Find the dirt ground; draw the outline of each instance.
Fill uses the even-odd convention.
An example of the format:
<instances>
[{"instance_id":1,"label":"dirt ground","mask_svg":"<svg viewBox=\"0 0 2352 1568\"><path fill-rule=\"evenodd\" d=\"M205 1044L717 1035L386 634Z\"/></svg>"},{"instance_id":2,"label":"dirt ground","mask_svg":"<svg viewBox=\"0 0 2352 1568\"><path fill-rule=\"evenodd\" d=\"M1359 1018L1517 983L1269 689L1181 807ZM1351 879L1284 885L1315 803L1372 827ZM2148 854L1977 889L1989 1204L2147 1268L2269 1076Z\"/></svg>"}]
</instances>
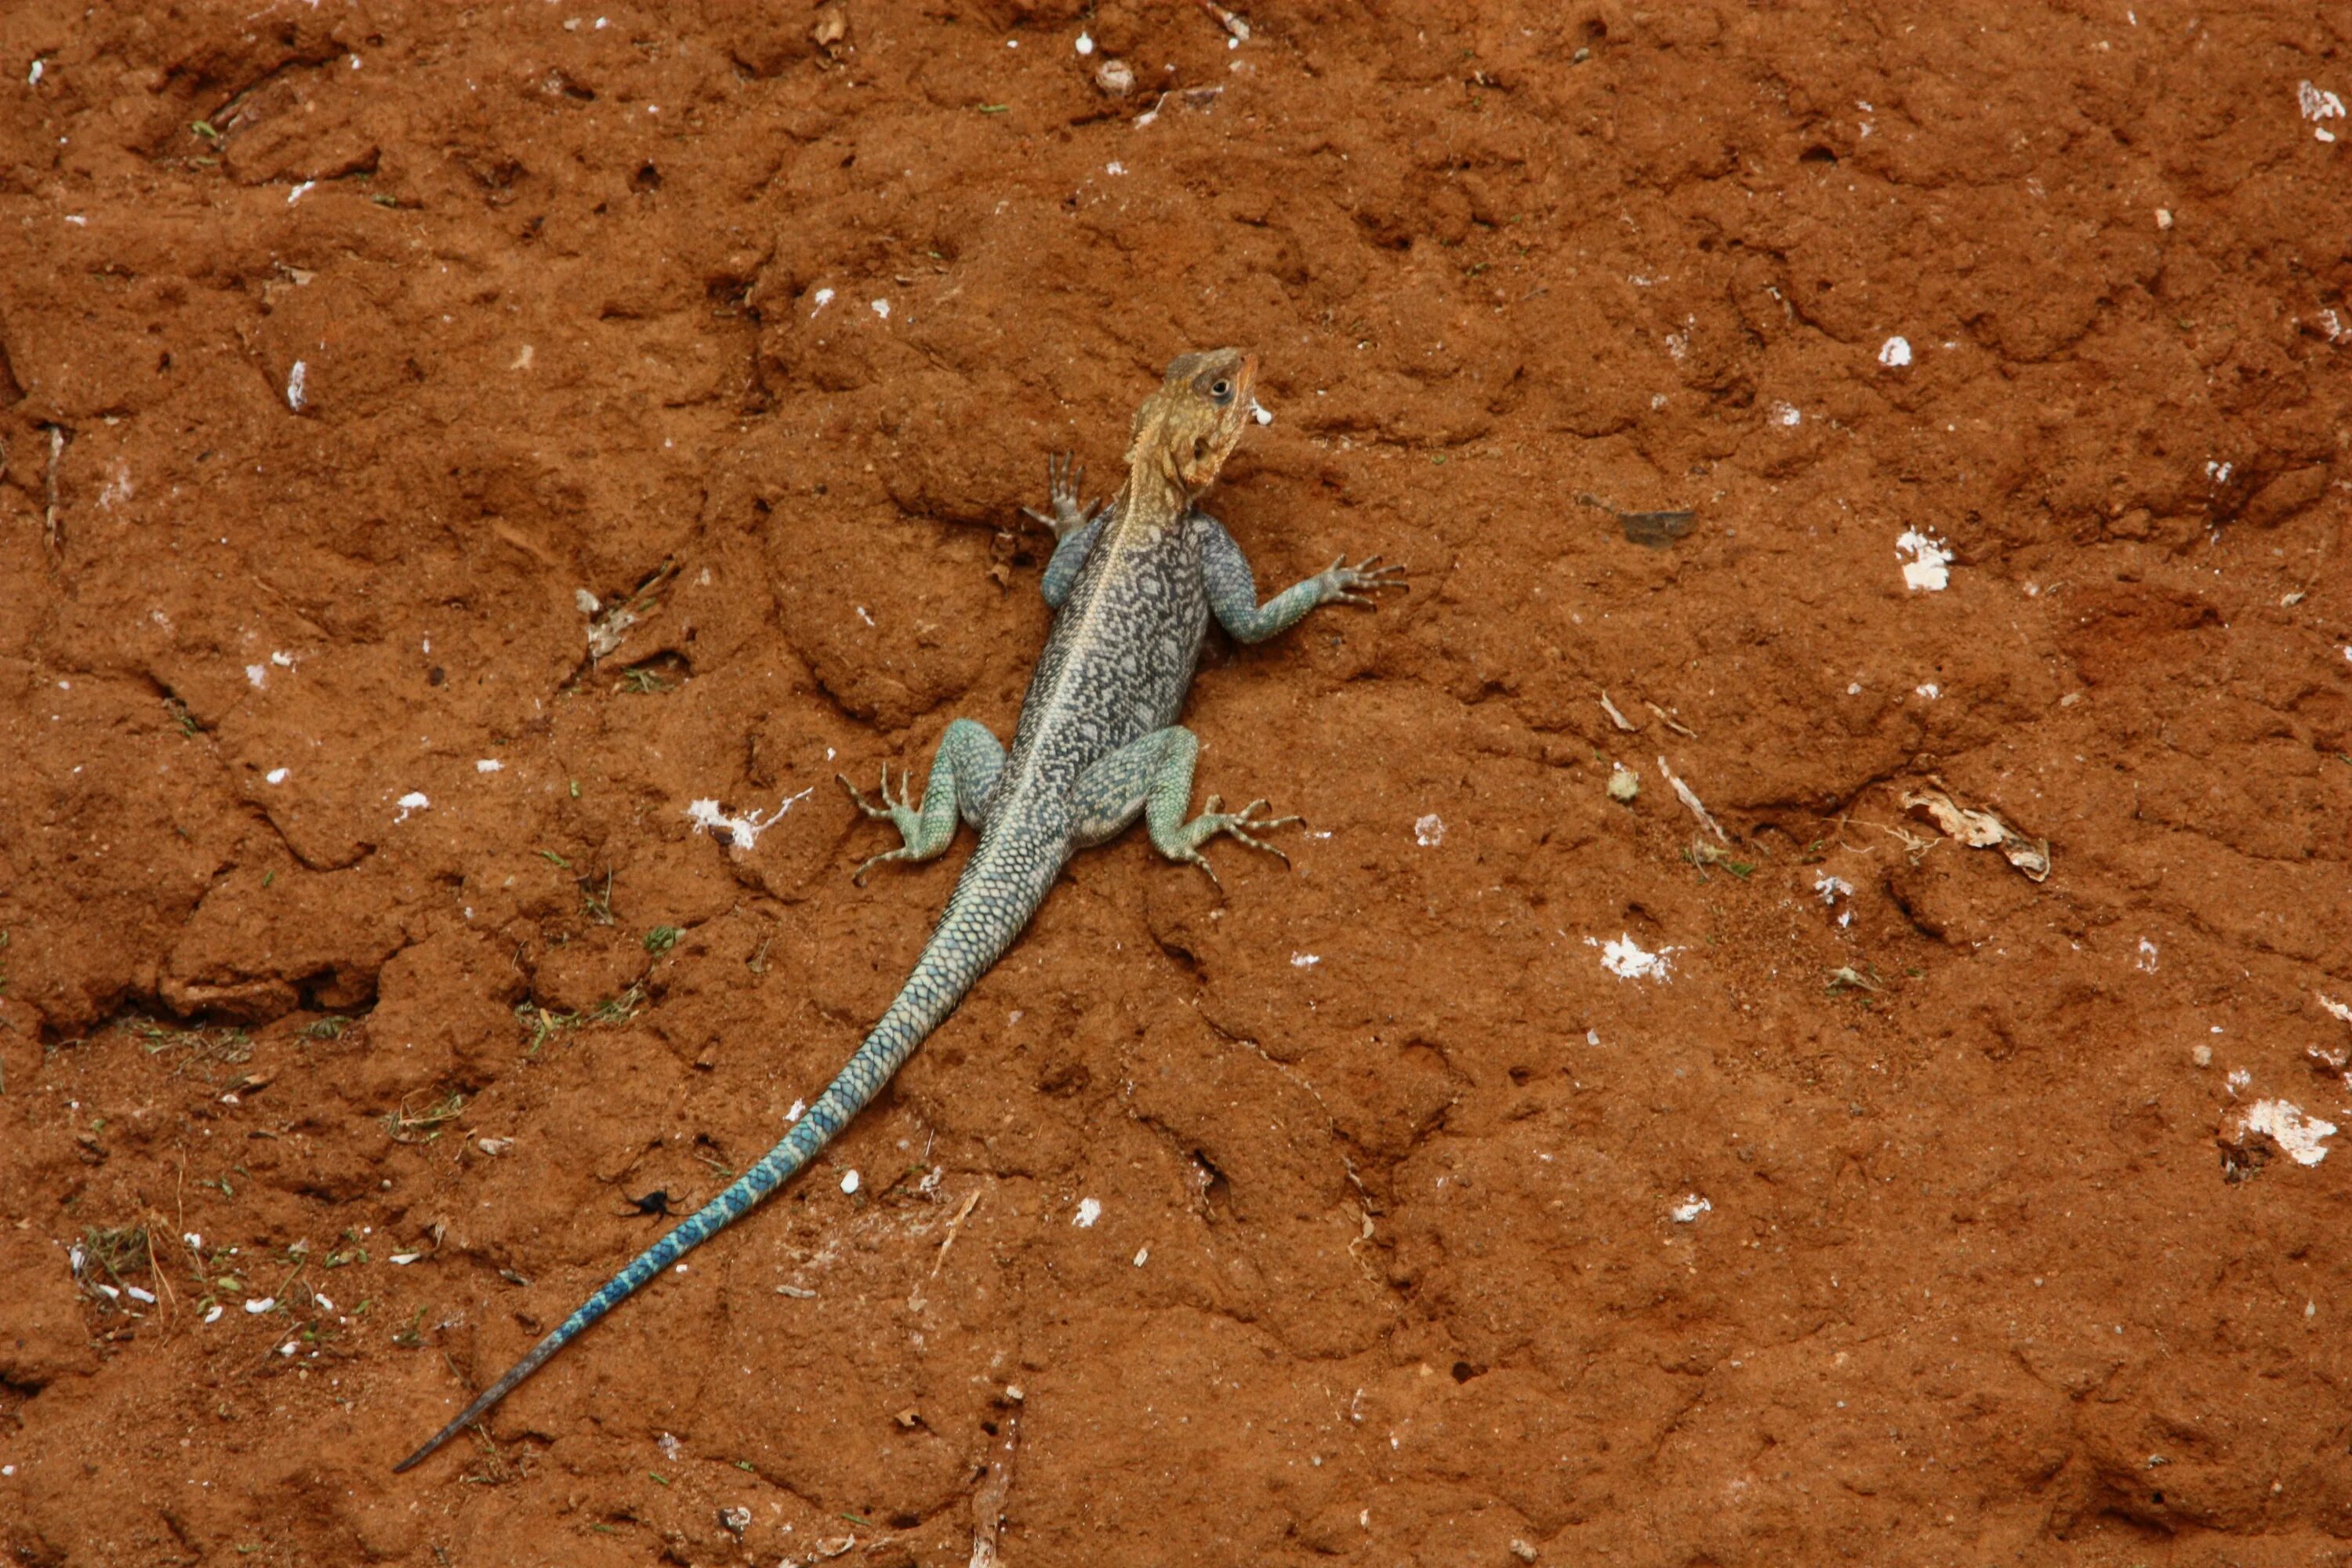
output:
<instances>
[{"instance_id":1,"label":"dirt ground","mask_svg":"<svg viewBox=\"0 0 2352 1568\"><path fill-rule=\"evenodd\" d=\"M134 7L15 0L0 31L0 1558L12 1564L962 1564L998 1489L1006 1564L2321 1563L2352 1562L2352 1163L2328 1123L2352 1124L2352 14L2340 5L1664 3L1262 5L1240 40L1193 4L249 0ZM574 1345L466 1439L407 1476L389 1468L661 1228L635 1200L700 1201L775 1140L895 993L961 859L847 877L889 840L831 781L924 758L958 714L1009 735L1048 616L1037 593L1046 455L1072 447L1112 487L1130 412L1173 353L1230 342L1262 355L1268 407L1211 500L1273 588L1360 552L1407 563L1412 588L1244 651L1214 634L1192 699L1202 790L1303 812L1291 865L1222 846L1223 893L1131 836L1078 859L1024 940L812 1172ZM690 819L695 801L768 826L746 845Z\"/></svg>"}]
</instances>

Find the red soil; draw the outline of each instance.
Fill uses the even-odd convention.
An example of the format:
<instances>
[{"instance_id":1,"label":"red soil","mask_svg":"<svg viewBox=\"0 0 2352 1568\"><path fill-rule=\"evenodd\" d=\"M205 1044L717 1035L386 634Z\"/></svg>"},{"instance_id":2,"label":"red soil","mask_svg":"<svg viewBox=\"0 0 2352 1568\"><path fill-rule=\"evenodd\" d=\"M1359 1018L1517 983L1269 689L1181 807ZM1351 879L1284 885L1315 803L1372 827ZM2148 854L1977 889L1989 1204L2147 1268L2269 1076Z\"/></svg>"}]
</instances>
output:
<instances>
[{"instance_id":1,"label":"red soil","mask_svg":"<svg viewBox=\"0 0 2352 1568\"><path fill-rule=\"evenodd\" d=\"M1012 1384L1023 1394L1004 1560L1045 1563L2321 1563L2352 1551L2346 1152L2306 1165L2244 1121L2258 1100L2345 1122L2352 975L2352 594L2344 567L2352 272L2352 12L2338 5L1265 5L1241 47L1192 5L442 5L254 0L143 7L18 0L0 36L0 1561L28 1563L773 1563L959 1564ZM1212 501L1274 584L1374 549L1412 565L1413 591L1248 651L1213 643L1192 707L1208 789L1307 813L1293 868L1226 846L1223 896L1132 837L1079 859L1025 940L808 1177L567 1352L469 1441L403 1478L388 1468L656 1231L626 1199L698 1199L769 1144L887 1002L951 881L950 863L846 879L886 840L830 782L923 757L957 713L1007 733L1045 626L1031 503L1059 446L1112 473L1131 408L1176 352L1230 342L1262 353L1270 407ZM2050 848L2042 883L1906 812L1931 778ZM698 797L787 815L744 853L691 828ZM1696 514L1684 538L1645 550L1583 497ZM593 663L578 594L629 604L642 618ZM1906 587L1903 533L1948 543L1948 588ZM1593 942L1671 951L1668 979L1619 979ZM1703 840L1661 757L1731 836ZM1092 69L1116 55L1142 85L1108 98Z\"/></svg>"}]
</instances>

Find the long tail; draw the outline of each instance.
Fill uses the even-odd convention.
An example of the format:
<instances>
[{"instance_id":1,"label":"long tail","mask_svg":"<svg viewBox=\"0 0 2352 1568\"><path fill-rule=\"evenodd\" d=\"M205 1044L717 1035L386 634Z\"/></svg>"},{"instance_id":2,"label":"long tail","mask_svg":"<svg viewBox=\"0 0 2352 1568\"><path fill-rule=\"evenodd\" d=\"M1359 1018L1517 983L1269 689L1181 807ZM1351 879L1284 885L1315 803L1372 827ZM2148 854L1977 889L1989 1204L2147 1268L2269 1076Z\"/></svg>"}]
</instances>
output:
<instances>
[{"instance_id":1,"label":"long tail","mask_svg":"<svg viewBox=\"0 0 2352 1568\"><path fill-rule=\"evenodd\" d=\"M740 1217L804 1166L868 1103L1024 929L1058 868L1028 865L1019 854L994 853L985 841L961 874L945 912L901 992L863 1044L787 1135L724 1190L629 1263L421 1447L394 1468L396 1474L415 1467L497 1404L572 1340L683 1256Z\"/></svg>"}]
</instances>

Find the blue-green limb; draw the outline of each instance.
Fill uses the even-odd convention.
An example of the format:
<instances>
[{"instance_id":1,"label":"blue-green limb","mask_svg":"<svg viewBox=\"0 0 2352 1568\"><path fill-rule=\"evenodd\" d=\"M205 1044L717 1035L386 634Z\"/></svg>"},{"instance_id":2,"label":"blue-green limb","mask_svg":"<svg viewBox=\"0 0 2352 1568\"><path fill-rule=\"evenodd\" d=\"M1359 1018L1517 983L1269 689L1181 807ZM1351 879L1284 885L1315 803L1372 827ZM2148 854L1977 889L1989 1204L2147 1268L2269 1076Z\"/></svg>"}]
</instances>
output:
<instances>
[{"instance_id":1,"label":"blue-green limb","mask_svg":"<svg viewBox=\"0 0 2352 1568\"><path fill-rule=\"evenodd\" d=\"M1321 573L1302 581L1261 605L1257 599L1254 572L1244 552L1223 526L1202 512L1193 512L1194 526L1202 528L1202 567L1203 583L1212 612L1228 633L1243 643L1256 643L1279 634L1324 604L1338 603L1369 606L1372 602L1366 594L1404 587L1402 566L1381 565L1376 554L1349 567L1340 556Z\"/></svg>"},{"instance_id":2,"label":"blue-green limb","mask_svg":"<svg viewBox=\"0 0 2352 1568\"><path fill-rule=\"evenodd\" d=\"M1222 812L1220 796L1208 797L1202 816L1186 820L1200 746L1197 737L1182 726L1171 726L1144 735L1096 763L1079 778L1074 798L1073 844L1082 847L1099 844L1118 834L1142 815L1154 847L1170 859L1198 866L1216 882L1215 872L1198 847L1221 832L1288 862L1281 849L1253 836L1253 832L1297 823L1298 817L1259 818L1268 804L1261 798L1234 813Z\"/></svg>"},{"instance_id":3,"label":"blue-green limb","mask_svg":"<svg viewBox=\"0 0 2352 1568\"><path fill-rule=\"evenodd\" d=\"M978 830L983 829L1005 760L1004 747L983 724L960 718L949 725L934 755L919 808L911 804L905 791L912 770L906 770L894 797L887 762L882 768L879 805L871 803L845 776L836 775L858 809L869 817L890 820L901 834L901 847L868 858L853 875L861 883L871 866L889 860L925 861L941 854L952 840L959 819Z\"/></svg>"},{"instance_id":4,"label":"blue-green limb","mask_svg":"<svg viewBox=\"0 0 2352 1568\"><path fill-rule=\"evenodd\" d=\"M1024 514L1053 531L1057 545L1042 577L1041 591L1049 607L1056 609L1065 602L1111 509L1080 500L1086 468L1067 451L1049 457L1049 489L1051 514L1024 506Z\"/></svg>"}]
</instances>

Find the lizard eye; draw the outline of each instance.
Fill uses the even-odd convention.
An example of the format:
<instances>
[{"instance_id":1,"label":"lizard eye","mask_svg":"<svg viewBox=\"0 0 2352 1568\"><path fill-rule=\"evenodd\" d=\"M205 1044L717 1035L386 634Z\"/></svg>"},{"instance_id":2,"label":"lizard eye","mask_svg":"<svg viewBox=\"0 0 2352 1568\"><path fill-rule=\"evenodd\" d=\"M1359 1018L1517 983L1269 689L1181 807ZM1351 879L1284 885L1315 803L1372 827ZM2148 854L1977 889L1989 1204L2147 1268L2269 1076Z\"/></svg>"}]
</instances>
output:
<instances>
[{"instance_id":1,"label":"lizard eye","mask_svg":"<svg viewBox=\"0 0 2352 1568\"><path fill-rule=\"evenodd\" d=\"M1213 401L1221 405L1229 404L1233 399L1234 390L1232 383L1228 380L1221 378L1213 384L1210 389L1210 394Z\"/></svg>"}]
</instances>

